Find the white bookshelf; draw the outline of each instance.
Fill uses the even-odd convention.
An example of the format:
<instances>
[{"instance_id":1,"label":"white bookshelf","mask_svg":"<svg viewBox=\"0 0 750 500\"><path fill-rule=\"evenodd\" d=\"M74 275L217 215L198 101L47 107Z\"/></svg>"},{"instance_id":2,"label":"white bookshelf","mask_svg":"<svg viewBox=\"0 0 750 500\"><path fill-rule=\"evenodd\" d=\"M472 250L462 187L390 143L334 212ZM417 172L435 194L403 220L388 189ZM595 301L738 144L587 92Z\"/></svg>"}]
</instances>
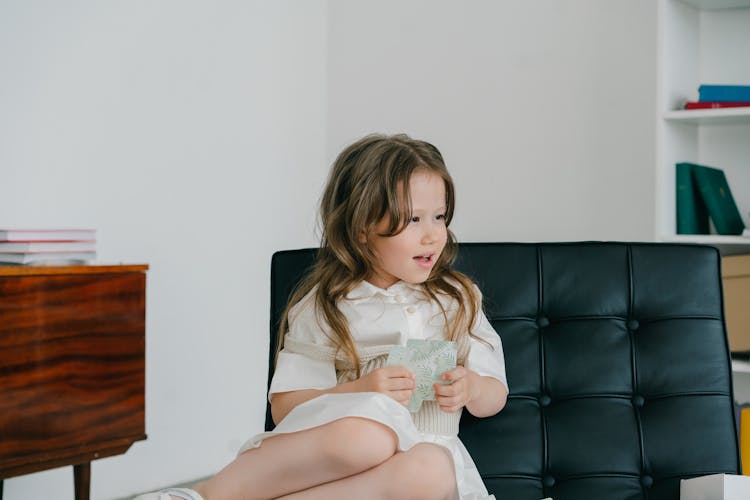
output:
<instances>
[{"instance_id":1,"label":"white bookshelf","mask_svg":"<svg viewBox=\"0 0 750 500\"><path fill-rule=\"evenodd\" d=\"M698 85L703 84L750 85L750 0L659 0L658 22L657 143L656 174L656 240L661 241L693 242L716 245L725 253L750 253L750 238L712 235L676 235L675 164L679 162L691 162L723 169L734 197L746 226L750 226L750 108L732 108L697 110L682 110L685 100L698 100Z\"/></svg>"},{"instance_id":2,"label":"white bookshelf","mask_svg":"<svg viewBox=\"0 0 750 500\"><path fill-rule=\"evenodd\" d=\"M705 125L737 125L750 124L750 108L724 108L720 109L692 110L674 110L664 112L663 119L668 122L691 124L698 126Z\"/></svg>"},{"instance_id":3,"label":"white bookshelf","mask_svg":"<svg viewBox=\"0 0 750 500\"><path fill-rule=\"evenodd\" d=\"M710 245L720 248L723 255L745 254L750 253L750 238L737 236L717 235L681 235L671 234L662 236L661 241L676 243L689 243Z\"/></svg>"}]
</instances>

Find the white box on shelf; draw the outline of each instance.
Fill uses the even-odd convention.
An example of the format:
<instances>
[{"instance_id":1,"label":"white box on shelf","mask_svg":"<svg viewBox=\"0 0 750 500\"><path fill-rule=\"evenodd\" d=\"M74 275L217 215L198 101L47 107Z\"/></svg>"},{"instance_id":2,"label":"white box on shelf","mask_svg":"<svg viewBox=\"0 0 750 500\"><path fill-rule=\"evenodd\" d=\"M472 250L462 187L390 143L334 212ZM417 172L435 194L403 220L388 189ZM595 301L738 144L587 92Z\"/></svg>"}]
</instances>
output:
<instances>
[{"instance_id":1,"label":"white box on shelf","mask_svg":"<svg viewBox=\"0 0 750 500\"><path fill-rule=\"evenodd\" d=\"M713 474L680 481L680 500L747 500L750 496L750 476L723 474Z\"/></svg>"}]
</instances>

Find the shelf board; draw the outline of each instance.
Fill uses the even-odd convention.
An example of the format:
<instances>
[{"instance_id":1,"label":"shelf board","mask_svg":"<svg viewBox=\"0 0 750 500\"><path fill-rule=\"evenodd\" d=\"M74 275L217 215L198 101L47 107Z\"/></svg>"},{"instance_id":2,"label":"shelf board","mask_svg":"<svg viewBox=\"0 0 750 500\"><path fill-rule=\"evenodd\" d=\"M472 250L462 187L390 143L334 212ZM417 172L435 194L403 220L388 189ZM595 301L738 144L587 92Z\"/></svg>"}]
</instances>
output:
<instances>
[{"instance_id":1,"label":"shelf board","mask_svg":"<svg viewBox=\"0 0 750 500\"><path fill-rule=\"evenodd\" d=\"M738 373L750 373L750 362L737 360L733 359L731 362L732 366L732 371Z\"/></svg>"},{"instance_id":2,"label":"shelf board","mask_svg":"<svg viewBox=\"0 0 750 500\"><path fill-rule=\"evenodd\" d=\"M685 3L701 10L717 10L735 8L743 8L750 7L750 0L681 0Z\"/></svg>"},{"instance_id":3,"label":"shelf board","mask_svg":"<svg viewBox=\"0 0 750 500\"><path fill-rule=\"evenodd\" d=\"M750 238L739 236L717 235L710 234L712 235L666 235L662 237L663 241L679 243L691 243L715 245L743 245L748 246L748 250L750 250Z\"/></svg>"},{"instance_id":4,"label":"shelf board","mask_svg":"<svg viewBox=\"0 0 750 500\"><path fill-rule=\"evenodd\" d=\"M713 235L682 235L668 234L660 236L660 241L674 243L700 244L713 246L719 249L720 253L723 255L750 254L750 238L739 236Z\"/></svg>"},{"instance_id":5,"label":"shelf board","mask_svg":"<svg viewBox=\"0 0 750 500\"><path fill-rule=\"evenodd\" d=\"M750 107L743 107L739 108L725 108L713 109L691 110L678 110L668 111L664 113L663 118L668 121L673 122L680 122L688 124L701 125L724 124L750 124Z\"/></svg>"},{"instance_id":6,"label":"shelf board","mask_svg":"<svg viewBox=\"0 0 750 500\"><path fill-rule=\"evenodd\" d=\"M741 236L719 235L710 234L712 235L668 235L663 238L665 241L687 243L714 244L727 244L746 245L750 246L750 238Z\"/></svg>"}]
</instances>

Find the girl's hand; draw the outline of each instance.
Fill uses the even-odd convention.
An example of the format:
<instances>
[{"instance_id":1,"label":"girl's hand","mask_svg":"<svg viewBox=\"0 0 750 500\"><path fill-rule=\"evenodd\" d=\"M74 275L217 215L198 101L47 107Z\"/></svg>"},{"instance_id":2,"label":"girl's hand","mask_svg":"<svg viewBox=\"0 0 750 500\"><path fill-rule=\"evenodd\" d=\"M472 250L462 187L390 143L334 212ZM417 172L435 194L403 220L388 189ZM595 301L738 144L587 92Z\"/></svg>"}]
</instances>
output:
<instances>
[{"instance_id":1,"label":"girl's hand","mask_svg":"<svg viewBox=\"0 0 750 500\"><path fill-rule=\"evenodd\" d=\"M355 387L357 392L377 392L385 394L403 405L407 405L414 392L415 382L413 373L403 366L388 366L375 370L355 381Z\"/></svg>"},{"instance_id":2,"label":"girl's hand","mask_svg":"<svg viewBox=\"0 0 750 500\"><path fill-rule=\"evenodd\" d=\"M476 373L461 366L442 374L441 379L450 383L449 385L434 384L436 399L442 411L452 413L458 411L471 401L475 399L479 396L479 386Z\"/></svg>"}]
</instances>

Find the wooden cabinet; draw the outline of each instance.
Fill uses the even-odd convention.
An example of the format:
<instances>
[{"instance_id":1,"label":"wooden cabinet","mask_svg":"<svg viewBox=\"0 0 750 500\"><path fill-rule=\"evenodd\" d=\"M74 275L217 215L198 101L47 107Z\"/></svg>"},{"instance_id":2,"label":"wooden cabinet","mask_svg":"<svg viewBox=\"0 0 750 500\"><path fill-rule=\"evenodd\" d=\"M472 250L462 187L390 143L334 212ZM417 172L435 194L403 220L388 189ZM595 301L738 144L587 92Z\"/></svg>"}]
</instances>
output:
<instances>
[{"instance_id":1,"label":"wooden cabinet","mask_svg":"<svg viewBox=\"0 0 750 500\"><path fill-rule=\"evenodd\" d=\"M124 453L135 441L145 439L144 387L145 383L145 313L146 265L32 267L0 267L0 498L2 494L2 479L61 466L74 465L76 500L89 499L90 460Z\"/></svg>"}]
</instances>

